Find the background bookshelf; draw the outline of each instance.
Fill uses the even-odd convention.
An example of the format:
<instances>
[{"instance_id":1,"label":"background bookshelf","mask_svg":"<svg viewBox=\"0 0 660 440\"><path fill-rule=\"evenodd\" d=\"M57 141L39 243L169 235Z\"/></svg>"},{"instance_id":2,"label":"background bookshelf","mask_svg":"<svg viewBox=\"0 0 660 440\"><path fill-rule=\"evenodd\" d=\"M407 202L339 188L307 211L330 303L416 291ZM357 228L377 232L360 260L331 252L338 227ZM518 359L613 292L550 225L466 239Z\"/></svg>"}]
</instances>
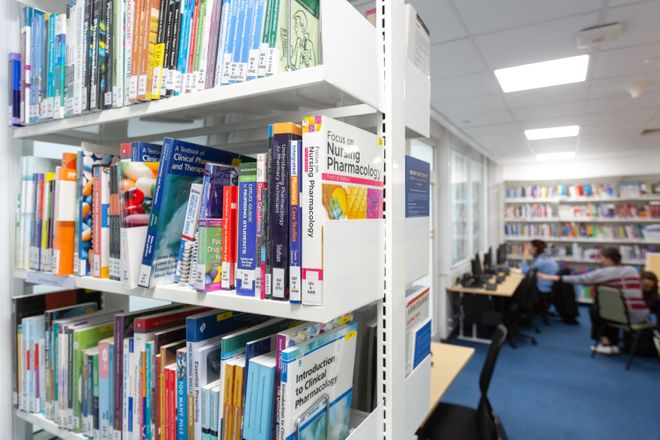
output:
<instances>
[{"instance_id":1,"label":"background bookshelf","mask_svg":"<svg viewBox=\"0 0 660 440\"><path fill-rule=\"evenodd\" d=\"M226 292L203 295L171 285L148 289L123 289L120 282L89 277L58 277L38 272L14 270L12 251L14 228L7 228L10 246L5 255L11 280L11 311L21 298L69 288L101 290L104 307L129 308L133 298L158 300L318 322L325 322L346 312L369 306L376 316L378 352L376 383L375 409L369 413L351 411L351 440L410 438L428 409L425 396L428 391L430 360L426 360L406 378L404 370L405 341L404 293L406 284L403 256L406 239L402 209L404 197L403 180L406 136L429 136L430 80L405 58L404 39L404 2L400 0L378 0L377 30L347 1L321 1L323 65L156 101L90 113L18 127L7 133L6 154L10 161L8 204L13 209L20 186L20 156L30 155L45 142L77 146L84 140L118 151L119 143L133 140L158 141L167 135L246 154L253 154L265 148L265 125L275 121L294 120L313 113L334 117L379 134L387 143L386 167L390 170L386 185L386 206L390 207L384 228L375 231L383 241L378 244L377 269L388 277L373 278L375 287L359 282L362 293L355 295L333 287L330 301L320 307L302 307L283 302L254 300ZM3 407L4 414L12 421L12 438L24 438L34 425L64 439L81 439L86 437L62 429L45 417ZM4 11L17 17L20 7L27 5L54 12L65 12L67 2L63 0L20 0L8 2ZM18 19L11 25L9 50L17 51L19 47ZM15 356L15 340L5 347ZM404 101L404 82L406 96L422 97ZM384 416L405 413L406 418ZM356 281L350 274L342 282ZM382 261L392 269L384 272ZM363 261L357 268L365 268Z\"/></svg>"},{"instance_id":2,"label":"background bookshelf","mask_svg":"<svg viewBox=\"0 0 660 440\"><path fill-rule=\"evenodd\" d=\"M507 244L508 260L518 265L522 257L523 246L535 237L549 242L549 253L556 257L559 262L577 271L585 270L598 264L598 248L605 246L618 247L623 257L623 263L640 267L644 265L646 252L657 252L660 248L660 175L627 177L582 179L560 181L520 182L505 182L504 197L504 236ZM579 301L586 303L592 302L590 289L576 286Z\"/></svg>"}]
</instances>

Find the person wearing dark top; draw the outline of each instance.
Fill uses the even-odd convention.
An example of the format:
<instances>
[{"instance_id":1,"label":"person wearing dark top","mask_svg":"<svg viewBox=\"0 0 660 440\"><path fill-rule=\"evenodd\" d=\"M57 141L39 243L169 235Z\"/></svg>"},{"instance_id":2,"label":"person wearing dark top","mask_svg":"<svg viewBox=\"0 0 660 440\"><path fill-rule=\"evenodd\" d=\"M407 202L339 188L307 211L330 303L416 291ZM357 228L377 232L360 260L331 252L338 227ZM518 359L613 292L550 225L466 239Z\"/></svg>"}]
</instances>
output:
<instances>
[{"instance_id":1,"label":"person wearing dark top","mask_svg":"<svg viewBox=\"0 0 660 440\"><path fill-rule=\"evenodd\" d=\"M658 278L655 273L648 271L642 271L640 275L642 294L645 301L651 313L655 314L658 330L660 330L660 298L658 282Z\"/></svg>"}]
</instances>

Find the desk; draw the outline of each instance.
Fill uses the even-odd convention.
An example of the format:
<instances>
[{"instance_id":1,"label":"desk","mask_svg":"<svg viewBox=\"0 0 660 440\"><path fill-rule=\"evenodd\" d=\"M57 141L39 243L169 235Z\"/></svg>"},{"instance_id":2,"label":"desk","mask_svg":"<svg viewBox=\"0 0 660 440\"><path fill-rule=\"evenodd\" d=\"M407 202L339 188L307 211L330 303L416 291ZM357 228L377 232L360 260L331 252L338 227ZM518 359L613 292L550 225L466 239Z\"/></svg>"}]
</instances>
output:
<instances>
[{"instance_id":1,"label":"desk","mask_svg":"<svg viewBox=\"0 0 660 440\"><path fill-rule=\"evenodd\" d=\"M474 348L442 343L432 342L431 346L432 360L430 386L430 399L429 412L427 416L431 414L441 399L443 395L470 359L475 352Z\"/></svg>"},{"instance_id":2,"label":"desk","mask_svg":"<svg viewBox=\"0 0 660 440\"><path fill-rule=\"evenodd\" d=\"M472 336L464 336L464 313L462 303L462 297L464 294L483 295L493 296L503 298L511 298L522 280L524 279L525 275L518 272L510 272L503 282L498 285L495 291L490 291L483 288L477 288L463 287L459 283L447 289L450 292L461 295L460 303L459 322L459 334L457 338L474 342L490 343L490 340L476 337L477 324L473 322L472 331Z\"/></svg>"}]
</instances>

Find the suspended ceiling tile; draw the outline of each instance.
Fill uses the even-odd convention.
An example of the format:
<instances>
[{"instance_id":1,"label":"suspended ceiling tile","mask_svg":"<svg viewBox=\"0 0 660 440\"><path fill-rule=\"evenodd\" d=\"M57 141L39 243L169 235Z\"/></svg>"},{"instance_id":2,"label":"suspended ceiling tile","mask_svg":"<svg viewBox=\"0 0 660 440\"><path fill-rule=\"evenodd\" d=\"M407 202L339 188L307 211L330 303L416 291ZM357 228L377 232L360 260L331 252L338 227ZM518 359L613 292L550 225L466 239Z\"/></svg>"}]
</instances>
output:
<instances>
[{"instance_id":1,"label":"suspended ceiling tile","mask_svg":"<svg viewBox=\"0 0 660 440\"><path fill-rule=\"evenodd\" d=\"M432 100L434 101L467 98L495 94L500 90L492 73L477 73L451 78L437 79L432 82Z\"/></svg>"},{"instance_id":2,"label":"suspended ceiling tile","mask_svg":"<svg viewBox=\"0 0 660 440\"><path fill-rule=\"evenodd\" d=\"M511 109L539 106L566 102L573 102L587 98L588 90L587 83L576 83L530 90L508 93L502 95Z\"/></svg>"},{"instance_id":3,"label":"suspended ceiling tile","mask_svg":"<svg viewBox=\"0 0 660 440\"><path fill-rule=\"evenodd\" d=\"M604 78L616 76L631 75L636 75L660 70L660 60L655 63L644 63L647 58L660 56L660 43L649 44L626 48L601 51L594 66L590 66L591 72L591 78Z\"/></svg>"},{"instance_id":4,"label":"suspended ceiling tile","mask_svg":"<svg viewBox=\"0 0 660 440\"><path fill-rule=\"evenodd\" d=\"M468 116L475 113L484 113L507 110L507 105L501 93L496 94L458 100L444 101L434 101L432 104L434 108L449 117L457 117Z\"/></svg>"},{"instance_id":5,"label":"suspended ceiling tile","mask_svg":"<svg viewBox=\"0 0 660 440\"><path fill-rule=\"evenodd\" d=\"M604 50L629 46L656 42L660 40L660 28L659 24L660 16L660 1L649 1L608 9L605 22L610 23L618 22L622 24L623 31L619 39L615 41L607 43L603 43L601 46Z\"/></svg>"},{"instance_id":6,"label":"suspended ceiling tile","mask_svg":"<svg viewBox=\"0 0 660 440\"><path fill-rule=\"evenodd\" d=\"M487 68L472 42L468 38L431 46L431 79L450 77L485 71Z\"/></svg>"},{"instance_id":7,"label":"suspended ceiling tile","mask_svg":"<svg viewBox=\"0 0 660 440\"><path fill-rule=\"evenodd\" d=\"M430 34L431 44L443 42L466 37L467 33L448 0L411 0L410 3L414 6L418 13L423 19L429 28Z\"/></svg>"}]
</instances>

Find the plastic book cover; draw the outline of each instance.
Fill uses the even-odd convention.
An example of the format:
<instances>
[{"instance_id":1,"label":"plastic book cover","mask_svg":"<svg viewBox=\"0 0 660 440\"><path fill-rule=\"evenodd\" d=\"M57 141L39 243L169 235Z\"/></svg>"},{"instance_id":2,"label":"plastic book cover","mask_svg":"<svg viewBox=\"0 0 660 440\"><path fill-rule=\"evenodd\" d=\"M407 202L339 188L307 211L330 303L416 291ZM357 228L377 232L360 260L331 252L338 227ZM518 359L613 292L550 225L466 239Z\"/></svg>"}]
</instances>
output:
<instances>
[{"instance_id":1,"label":"plastic book cover","mask_svg":"<svg viewBox=\"0 0 660 440\"><path fill-rule=\"evenodd\" d=\"M230 82L241 82L247 80L247 65L251 40L251 34L255 5L256 1L242 1L236 36L236 45L233 56L232 72L230 78Z\"/></svg>"},{"instance_id":2,"label":"plastic book cover","mask_svg":"<svg viewBox=\"0 0 660 440\"><path fill-rule=\"evenodd\" d=\"M223 16L222 20L224 21L226 16L227 26L223 38L222 57L220 60L219 73L216 69L216 86L229 84L234 50L236 49L236 32L238 25L238 16L241 0L230 0L228 3L227 15L223 9Z\"/></svg>"},{"instance_id":3,"label":"plastic book cover","mask_svg":"<svg viewBox=\"0 0 660 440\"><path fill-rule=\"evenodd\" d=\"M201 292L217 291L221 289L222 273L223 223L223 219L200 219L199 224L199 242L197 243L198 249L197 271L203 280L203 288L196 289Z\"/></svg>"},{"instance_id":4,"label":"plastic book cover","mask_svg":"<svg viewBox=\"0 0 660 440\"><path fill-rule=\"evenodd\" d=\"M257 224L257 162L242 163L239 167L238 200L238 230L236 284L236 290L239 295L255 296L255 278L257 254L256 240Z\"/></svg>"},{"instance_id":5,"label":"plastic book cover","mask_svg":"<svg viewBox=\"0 0 660 440\"><path fill-rule=\"evenodd\" d=\"M376 135L342 122L323 116L311 116L303 119L303 170L302 191L304 195L301 205L303 214L302 221L305 226L305 232L302 237L302 252L303 304L314 305L323 305L323 227L326 222L340 220L381 219L383 211L383 197L384 173L383 149Z\"/></svg>"},{"instance_id":6,"label":"plastic book cover","mask_svg":"<svg viewBox=\"0 0 660 440\"><path fill-rule=\"evenodd\" d=\"M76 189L77 176L76 172L77 156L75 153L64 153L61 166L58 171L55 200L55 225L53 253L53 271L57 276L69 275L73 275L74 265L74 256L73 252L75 239Z\"/></svg>"},{"instance_id":7,"label":"plastic book cover","mask_svg":"<svg viewBox=\"0 0 660 440\"><path fill-rule=\"evenodd\" d=\"M225 186L223 189L223 223L221 255L222 255L221 287L224 291L234 289L235 285L236 251L237 233L237 206L238 190L237 186Z\"/></svg>"},{"instance_id":8,"label":"plastic book cover","mask_svg":"<svg viewBox=\"0 0 660 440\"><path fill-rule=\"evenodd\" d=\"M237 166L242 161L253 161L253 159L225 151L170 138L165 138L154 194L153 202L138 281L138 286L149 287L173 282L180 242L180 234L185 218L186 205L191 185L202 181L204 173L204 165L207 161Z\"/></svg>"},{"instance_id":9,"label":"plastic book cover","mask_svg":"<svg viewBox=\"0 0 660 440\"><path fill-rule=\"evenodd\" d=\"M351 323L282 351L281 398L276 419L283 421L276 433L276 439L291 440L297 438L301 440L323 438L334 440L345 439L348 435L351 403L352 399L353 370L357 337L357 323ZM302 385L305 390L301 393L296 392ZM301 426L295 426L299 418ZM295 435L298 428L301 436Z\"/></svg>"},{"instance_id":10,"label":"plastic book cover","mask_svg":"<svg viewBox=\"0 0 660 440\"><path fill-rule=\"evenodd\" d=\"M235 166L220 163L206 162L204 165L204 171L202 197L199 218L223 218L223 202L224 192L223 188L226 186L238 186L238 173Z\"/></svg>"},{"instance_id":11,"label":"plastic book cover","mask_svg":"<svg viewBox=\"0 0 660 440\"><path fill-rule=\"evenodd\" d=\"M289 175L291 147L292 143L301 139L301 127L294 122L270 124L268 129L270 165L269 178L270 185L269 190L270 237L270 256L272 260L271 286L273 299L282 300L289 300L289 249L290 205L290 179Z\"/></svg>"},{"instance_id":12,"label":"plastic book cover","mask_svg":"<svg viewBox=\"0 0 660 440\"><path fill-rule=\"evenodd\" d=\"M142 143L134 143L132 144L122 144L122 159L119 163L120 185L119 197L121 226L120 231L121 240L120 245L122 283L125 288L133 288L137 287L141 255L146 238L150 212L153 205L154 189L159 166L160 154L160 147Z\"/></svg>"},{"instance_id":13,"label":"plastic book cover","mask_svg":"<svg viewBox=\"0 0 660 440\"><path fill-rule=\"evenodd\" d=\"M175 277L176 282L182 285L186 285L189 283L191 274L198 269L192 267L192 254L194 249L198 229L199 215L203 184L196 183L191 185L188 201L185 213L185 217L177 261L177 267Z\"/></svg>"},{"instance_id":14,"label":"plastic book cover","mask_svg":"<svg viewBox=\"0 0 660 440\"><path fill-rule=\"evenodd\" d=\"M249 36L248 53L246 71L246 79L249 80L256 78L258 76L259 60L266 14L266 6L267 0L257 0L254 5L254 8Z\"/></svg>"}]
</instances>

